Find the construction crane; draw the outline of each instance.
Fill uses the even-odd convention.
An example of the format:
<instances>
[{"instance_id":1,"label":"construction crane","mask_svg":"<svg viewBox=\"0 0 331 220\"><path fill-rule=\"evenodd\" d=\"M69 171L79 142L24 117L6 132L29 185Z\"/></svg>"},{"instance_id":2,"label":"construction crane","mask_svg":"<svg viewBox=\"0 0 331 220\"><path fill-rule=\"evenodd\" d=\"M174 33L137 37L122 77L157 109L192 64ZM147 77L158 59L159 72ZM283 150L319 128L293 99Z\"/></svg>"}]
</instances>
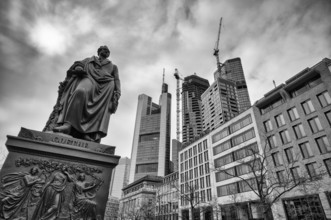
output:
<instances>
[{"instance_id":1,"label":"construction crane","mask_svg":"<svg viewBox=\"0 0 331 220\"><path fill-rule=\"evenodd\" d=\"M180 80L184 81L183 80L179 75L178 69L176 67L174 75L176 79L177 83L176 92L176 140L180 142L180 110Z\"/></svg>"},{"instance_id":2,"label":"construction crane","mask_svg":"<svg viewBox=\"0 0 331 220\"><path fill-rule=\"evenodd\" d=\"M219 43L221 31L222 22L222 18L221 16L220 21L219 28L217 37L217 41L216 41L213 55L216 57L217 65L217 69L219 73L220 74L221 74L221 70L222 64L220 61L219 56Z\"/></svg>"}]
</instances>

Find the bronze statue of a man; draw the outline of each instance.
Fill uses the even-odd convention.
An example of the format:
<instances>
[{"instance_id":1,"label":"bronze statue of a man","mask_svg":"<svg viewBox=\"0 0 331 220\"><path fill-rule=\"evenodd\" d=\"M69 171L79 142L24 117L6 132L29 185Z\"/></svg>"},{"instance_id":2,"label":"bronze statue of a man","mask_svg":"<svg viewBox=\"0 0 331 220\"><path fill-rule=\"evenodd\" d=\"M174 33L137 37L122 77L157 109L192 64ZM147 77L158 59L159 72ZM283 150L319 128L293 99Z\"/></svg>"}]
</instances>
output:
<instances>
[{"instance_id":1,"label":"bronze statue of a man","mask_svg":"<svg viewBox=\"0 0 331 220\"><path fill-rule=\"evenodd\" d=\"M94 56L85 59L81 61L77 61L71 66L67 72L67 77L65 81L60 84L58 99L50 118L43 131L52 131L67 134L77 138L98 142L107 135L109 120L111 114L115 113L121 93L119 75L117 66L107 59L111 53L107 46L101 46L98 50L98 57Z\"/></svg>"}]
</instances>

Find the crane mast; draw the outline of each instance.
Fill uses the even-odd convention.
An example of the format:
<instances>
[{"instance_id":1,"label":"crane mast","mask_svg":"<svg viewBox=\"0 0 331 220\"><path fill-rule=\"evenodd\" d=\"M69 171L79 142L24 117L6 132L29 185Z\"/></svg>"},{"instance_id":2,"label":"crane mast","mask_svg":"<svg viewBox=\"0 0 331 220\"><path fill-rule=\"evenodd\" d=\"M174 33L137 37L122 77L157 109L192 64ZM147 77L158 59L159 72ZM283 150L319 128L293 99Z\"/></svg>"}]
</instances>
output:
<instances>
[{"instance_id":1,"label":"crane mast","mask_svg":"<svg viewBox=\"0 0 331 220\"><path fill-rule=\"evenodd\" d=\"M180 80L182 80L179 75L178 70L176 67L174 75L176 79L177 83L176 92L176 137L177 141L180 141L180 109Z\"/></svg>"},{"instance_id":2,"label":"crane mast","mask_svg":"<svg viewBox=\"0 0 331 220\"><path fill-rule=\"evenodd\" d=\"M221 74L221 69L222 65L219 58L219 43L221 31L222 21L222 16L220 19L218 34L217 37L217 41L216 41L213 55L216 57L217 67L217 71L218 69L219 74Z\"/></svg>"}]
</instances>

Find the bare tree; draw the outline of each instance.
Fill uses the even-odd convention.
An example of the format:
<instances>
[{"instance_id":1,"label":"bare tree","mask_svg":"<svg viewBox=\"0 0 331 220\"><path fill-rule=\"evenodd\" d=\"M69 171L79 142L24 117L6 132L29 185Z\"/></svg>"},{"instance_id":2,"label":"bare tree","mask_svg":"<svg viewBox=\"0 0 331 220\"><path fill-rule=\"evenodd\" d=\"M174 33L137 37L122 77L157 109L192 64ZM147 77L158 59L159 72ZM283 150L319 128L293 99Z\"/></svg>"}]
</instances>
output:
<instances>
[{"instance_id":1,"label":"bare tree","mask_svg":"<svg viewBox=\"0 0 331 220\"><path fill-rule=\"evenodd\" d=\"M272 219L271 207L275 203L286 193L294 189L299 186L305 186L315 184L315 180L319 180L326 173L321 172L313 176L303 173L300 174L294 170L298 164L297 158L293 158L289 163L282 163L282 169L277 171L269 169L272 167L271 163L274 163L275 157L280 155L275 155L270 148L266 144L263 148L261 153L257 148L252 147L247 149L249 151L248 155L251 156L251 160L247 161L247 158L243 158L236 161L247 170L247 173L243 174L238 173L235 168L225 168L225 164L215 168L215 171L224 173L226 175L230 178L235 177L241 180L243 186L247 191L251 191L258 197L257 201L263 213L263 217L265 220Z\"/></svg>"}]
</instances>

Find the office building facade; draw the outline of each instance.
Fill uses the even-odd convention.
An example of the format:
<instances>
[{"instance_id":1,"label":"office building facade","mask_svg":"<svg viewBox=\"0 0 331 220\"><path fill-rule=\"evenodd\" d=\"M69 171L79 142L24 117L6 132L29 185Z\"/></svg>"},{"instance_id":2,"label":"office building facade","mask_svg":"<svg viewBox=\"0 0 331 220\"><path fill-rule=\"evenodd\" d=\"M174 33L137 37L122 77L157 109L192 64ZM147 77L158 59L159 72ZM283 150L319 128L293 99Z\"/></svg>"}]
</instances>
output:
<instances>
[{"instance_id":1,"label":"office building facade","mask_svg":"<svg viewBox=\"0 0 331 220\"><path fill-rule=\"evenodd\" d=\"M203 130L201 111L201 96L204 91L210 86L208 80L202 78L196 75L190 75L192 76L185 77L182 86L182 143L188 142L196 136L200 134Z\"/></svg>"},{"instance_id":2,"label":"office building facade","mask_svg":"<svg viewBox=\"0 0 331 220\"><path fill-rule=\"evenodd\" d=\"M283 195L281 199L273 206L273 214L275 219L327 219L331 218L331 136L331 60L326 58L313 67L305 69L269 92L261 99L255 103L260 113L260 130L266 138L262 140L262 144L267 146L271 156L271 160L268 169L274 171L277 175L280 183L289 178L291 178L295 181L307 181L305 187L298 187Z\"/></svg>"},{"instance_id":3,"label":"office building facade","mask_svg":"<svg viewBox=\"0 0 331 220\"><path fill-rule=\"evenodd\" d=\"M169 173L170 151L171 115L171 95L168 91L167 84L162 84L162 93L160 97L159 104L152 103L152 98L144 94L139 95L134 132L131 156L131 163L129 183L130 183L146 175L163 176L167 175Z\"/></svg>"}]
</instances>

